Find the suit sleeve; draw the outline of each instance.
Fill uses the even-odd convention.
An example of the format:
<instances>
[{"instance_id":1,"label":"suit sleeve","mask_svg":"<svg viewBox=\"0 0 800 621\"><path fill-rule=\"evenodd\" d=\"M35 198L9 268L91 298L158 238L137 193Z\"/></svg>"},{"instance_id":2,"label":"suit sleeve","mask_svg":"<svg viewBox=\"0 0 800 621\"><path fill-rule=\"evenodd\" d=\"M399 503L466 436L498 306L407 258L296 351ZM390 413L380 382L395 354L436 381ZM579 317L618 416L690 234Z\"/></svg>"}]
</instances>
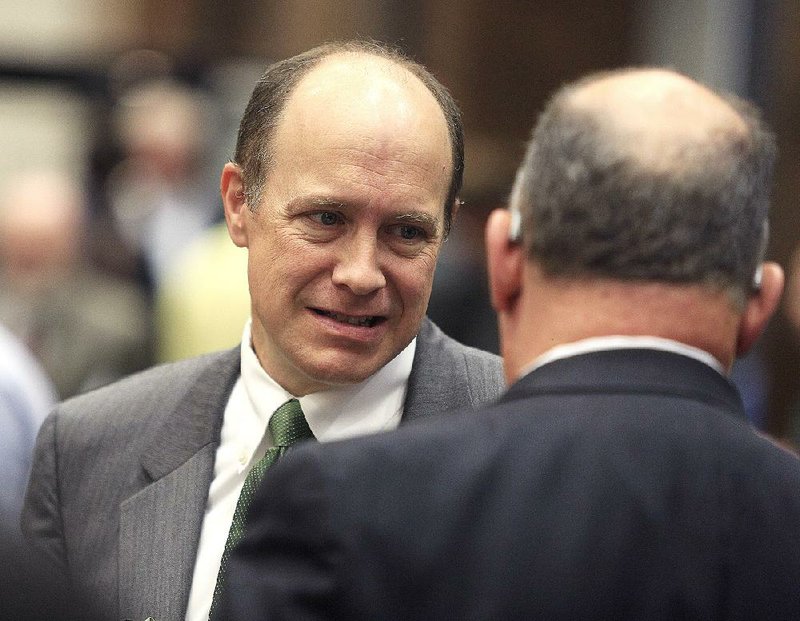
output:
<instances>
[{"instance_id":1,"label":"suit sleeve","mask_svg":"<svg viewBox=\"0 0 800 621\"><path fill-rule=\"evenodd\" d=\"M337 554L328 526L329 504L325 494L323 473L314 454L300 450L290 453L269 470L257 491L250 509L244 538L232 553L219 617L230 621L283 620L316 620L337 618L335 599L336 589L335 569Z\"/></svg>"},{"instance_id":2,"label":"suit sleeve","mask_svg":"<svg viewBox=\"0 0 800 621\"><path fill-rule=\"evenodd\" d=\"M768 617L774 619L800 619L800 466L796 457L781 449L766 453L764 460L741 459L741 463L748 464L748 471L742 475L740 485L745 485L747 493L737 495L746 499L745 503L732 503L733 507L729 512L732 517L730 554L731 564L728 573L731 597L728 603L732 619L751 619Z\"/></svg>"},{"instance_id":3,"label":"suit sleeve","mask_svg":"<svg viewBox=\"0 0 800 621\"><path fill-rule=\"evenodd\" d=\"M40 428L34 450L32 466L21 516L21 528L27 542L59 571L66 574L68 570L59 497L57 436L57 414L53 413L45 421Z\"/></svg>"}]
</instances>

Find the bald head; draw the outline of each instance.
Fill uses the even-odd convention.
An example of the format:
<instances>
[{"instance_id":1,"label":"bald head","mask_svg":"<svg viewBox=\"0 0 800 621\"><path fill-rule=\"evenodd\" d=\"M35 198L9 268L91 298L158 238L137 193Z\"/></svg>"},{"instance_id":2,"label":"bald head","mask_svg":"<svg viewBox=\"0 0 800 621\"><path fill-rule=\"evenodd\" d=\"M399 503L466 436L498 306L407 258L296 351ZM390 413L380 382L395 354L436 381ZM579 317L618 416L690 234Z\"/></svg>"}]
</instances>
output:
<instances>
[{"instance_id":1,"label":"bald head","mask_svg":"<svg viewBox=\"0 0 800 621\"><path fill-rule=\"evenodd\" d=\"M434 96L419 79L402 67L382 57L353 53L338 53L325 58L298 83L285 105L271 141L273 158L278 151L280 140L316 140L314 133L322 118L326 133L337 132L352 134L354 127L365 130L372 149L378 154L396 148L398 142L409 142L412 136L424 136L424 140L415 146L447 155L449 138L446 119ZM449 175L452 165L452 157L446 157L444 174ZM429 171L438 176L444 171Z\"/></svg>"},{"instance_id":2,"label":"bald head","mask_svg":"<svg viewBox=\"0 0 800 621\"><path fill-rule=\"evenodd\" d=\"M594 109L616 123L619 127L627 127L632 130L646 126L653 131L665 130L680 122L683 129L702 131L705 126L711 128L729 123L745 129L738 114L725 99L706 87L681 74L663 69L628 69L588 78L577 83L566 91L573 106Z\"/></svg>"},{"instance_id":3,"label":"bald head","mask_svg":"<svg viewBox=\"0 0 800 621\"><path fill-rule=\"evenodd\" d=\"M559 90L540 114L514 186L511 205L521 214L521 233L508 242L509 214L494 212L486 229L492 302L498 312L501 345L508 379L514 379L529 362L555 345L608 335L655 336L686 344L709 353L726 369L757 340L777 306L782 287L782 272L775 263L763 262L769 191L775 148L773 135L764 127L756 110L741 100L716 93L682 75L661 69L628 69L593 75Z\"/></svg>"},{"instance_id":4,"label":"bald head","mask_svg":"<svg viewBox=\"0 0 800 621\"><path fill-rule=\"evenodd\" d=\"M460 112L450 94L425 68L394 49L374 42L348 41L323 45L270 66L256 86L241 121L234 160L242 169L247 201L251 208L259 204L268 171L274 160L276 131L284 118L289 103L296 100L312 101L314 97L324 95L327 103L319 106L320 118L351 114L353 101L359 100L362 112L369 106L374 114L373 121L387 120L389 112L401 112L400 106L406 106L406 114L427 114L427 108L419 112L412 107L419 103L426 107L435 102L445 130L444 138L449 144L451 159L450 181L444 201L445 219L445 233L449 230L453 206L461 187L463 177L464 141ZM442 140L442 133L437 131L429 137L431 142Z\"/></svg>"},{"instance_id":5,"label":"bald head","mask_svg":"<svg viewBox=\"0 0 800 621\"><path fill-rule=\"evenodd\" d=\"M693 163L682 155L692 151L713 153L715 149L724 148L724 141L747 139L748 127L739 114L727 101L707 88L682 75L666 70L654 69L650 70L631 70L593 80L575 88L566 99L576 112L596 118L610 145L617 153L653 173L675 173L675 168Z\"/></svg>"},{"instance_id":6,"label":"bald head","mask_svg":"<svg viewBox=\"0 0 800 621\"><path fill-rule=\"evenodd\" d=\"M755 110L740 100L718 94L680 74L660 69L630 69L591 76L559 91L545 109L538 122L515 188L514 201L522 213L526 250L549 274L708 285L729 292L740 304L748 294L760 259L768 205L768 191L774 156L774 139L762 124Z\"/></svg>"}]
</instances>

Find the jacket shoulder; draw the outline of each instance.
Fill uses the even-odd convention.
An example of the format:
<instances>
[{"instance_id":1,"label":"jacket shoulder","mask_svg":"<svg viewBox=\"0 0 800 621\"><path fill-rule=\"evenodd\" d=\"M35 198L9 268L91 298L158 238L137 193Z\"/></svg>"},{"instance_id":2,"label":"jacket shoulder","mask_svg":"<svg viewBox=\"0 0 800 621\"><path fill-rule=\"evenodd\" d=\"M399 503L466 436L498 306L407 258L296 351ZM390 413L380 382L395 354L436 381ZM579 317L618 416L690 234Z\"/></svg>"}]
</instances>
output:
<instances>
[{"instance_id":1,"label":"jacket shoulder","mask_svg":"<svg viewBox=\"0 0 800 621\"><path fill-rule=\"evenodd\" d=\"M505 389L502 362L499 356L461 344L446 335L426 317L417 336L417 346L407 392L404 421L439 412L465 408L474 408L493 401L499 397Z\"/></svg>"},{"instance_id":2,"label":"jacket shoulder","mask_svg":"<svg viewBox=\"0 0 800 621\"><path fill-rule=\"evenodd\" d=\"M170 411L191 392L200 389L215 393L224 391L230 387L239 373L239 347L233 349L204 355L188 359L157 365L104 386L68 399L57 407L56 413L62 421L71 420L90 422L93 418L111 419L117 424L127 420L132 422L157 411L166 412Z\"/></svg>"},{"instance_id":3,"label":"jacket shoulder","mask_svg":"<svg viewBox=\"0 0 800 621\"><path fill-rule=\"evenodd\" d=\"M463 344L448 336L435 324L427 318L423 321L418 337L418 351L417 359L440 357L442 362L461 360L467 365L466 371L469 376L477 378L482 376L492 381L503 383L503 371L502 360L498 355Z\"/></svg>"}]
</instances>

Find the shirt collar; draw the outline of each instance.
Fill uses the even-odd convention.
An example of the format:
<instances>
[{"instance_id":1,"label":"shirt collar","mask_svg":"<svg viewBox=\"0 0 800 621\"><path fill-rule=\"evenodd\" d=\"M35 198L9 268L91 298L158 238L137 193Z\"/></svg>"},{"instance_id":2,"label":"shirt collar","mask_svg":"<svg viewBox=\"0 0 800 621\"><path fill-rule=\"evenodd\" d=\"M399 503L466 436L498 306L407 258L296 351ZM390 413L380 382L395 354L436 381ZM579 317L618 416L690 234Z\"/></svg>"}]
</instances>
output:
<instances>
[{"instance_id":1,"label":"shirt collar","mask_svg":"<svg viewBox=\"0 0 800 621\"><path fill-rule=\"evenodd\" d=\"M522 369L520 377L524 376L543 365L556 360L587 353L620 349L651 349L672 352L692 358L709 366L722 375L726 375L723 365L710 353L701 349L674 340L651 336L639 336L614 335L608 336L593 337L573 342L555 346L536 358Z\"/></svg>"},{"instance_id":2,"label":"shirt collar","mask_svg":"<svg viewBox=\"0 0 800 621\"><path fill-rule=\"evenodd\" d=\"M411 371L416 345L416 338L392 360L370 377L359 383L337 387L300 397L300 403L310 428L318 441L328 441L396 428L399 423L405 398L407 383ZM241 376L248 399L263 431L275 410L293 396L268 375L259 362L251 344L251 320L247 321L243 334L241 348Z\"/></svg>"}]
</instances>

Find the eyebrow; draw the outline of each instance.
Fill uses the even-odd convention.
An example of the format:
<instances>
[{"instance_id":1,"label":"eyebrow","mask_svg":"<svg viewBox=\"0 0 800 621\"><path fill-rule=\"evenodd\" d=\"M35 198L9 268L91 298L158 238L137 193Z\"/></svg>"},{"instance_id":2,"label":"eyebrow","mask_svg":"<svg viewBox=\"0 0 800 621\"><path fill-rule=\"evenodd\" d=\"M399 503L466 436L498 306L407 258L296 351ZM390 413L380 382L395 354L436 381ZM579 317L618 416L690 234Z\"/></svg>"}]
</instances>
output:
<instances>
[{"instance_id":1,"label":"eyebrow","mask_svg":"<svg viewBox=\"0 0 800 621\"><path fill-rule=\"evenodd\" d=\"M288 205L291 209L298 206L302 207L310 205L318 207L344 207L346 203L324 197L309 197L301 196L289 201Z\"/></svg>"},{"instance_id":2,"label":"eyebrow","mask_svg":"<svg viewBox=\"0 0 800 621\"><path fill-rule=\"evenodd\" d=\"M421 225L432 230L437 236L439 232L439 219L426 213L405 213L394 216L394 219L399 222L417 224Z\"/></svg>"}]
</instances>

